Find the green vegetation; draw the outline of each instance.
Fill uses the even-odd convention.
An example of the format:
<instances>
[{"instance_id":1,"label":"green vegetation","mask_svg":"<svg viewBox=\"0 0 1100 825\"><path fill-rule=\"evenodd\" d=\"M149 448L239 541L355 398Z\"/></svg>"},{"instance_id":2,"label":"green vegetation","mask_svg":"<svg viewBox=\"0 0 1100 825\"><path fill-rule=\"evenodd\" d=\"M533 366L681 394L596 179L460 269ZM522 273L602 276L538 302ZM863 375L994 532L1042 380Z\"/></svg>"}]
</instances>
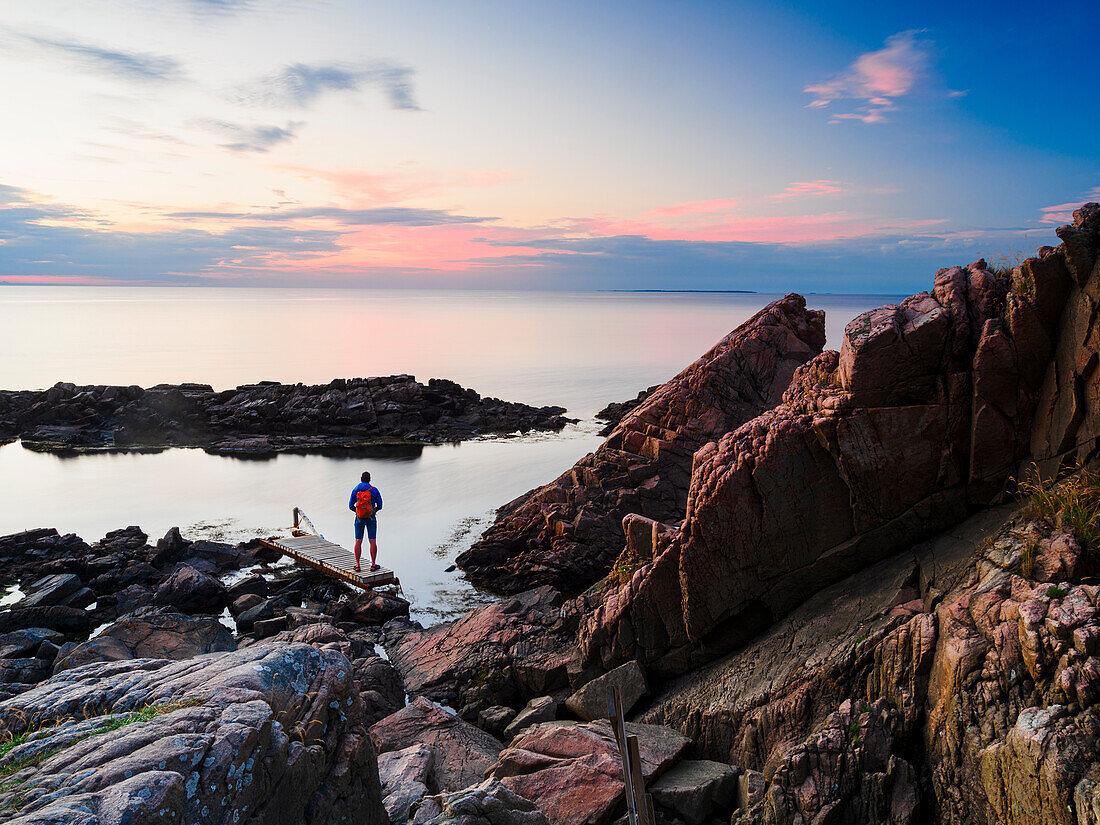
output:
<instances>
[{"instance_id":1,"label":"green vegetation","mask_svg":"<svg viewBox=\"0 0 1100 825\"><path fill-rule=\"evenodd\" d=\"M1046 593L1047 597L1053 599L1060 599L1067 595L1068 591L1057 586L1053 585L1047 588Z\"/></svg>"},{"instance_id":2,"label":"green vegetation","mask_svg":"<svg viewBox=\"0 0 1100 825\"><path fill-rule=\"evenodd\" d=\"M1019 493L1026 503L1024 513L1026 517L1043 521L1073 533L1087 554L1095 554L1100 548L1100 474L1078 463L1073 475L1057 483L1044 482L1035 466L1017 486Z\"/></svg>"},{"instance_id":3,"label":"green vegetation","mask_svg":"<svg viewBox=\"0 0 1100 825\"><path fill-rule=\"evenodd\" d=\"M608 574L607 581L610 586L621 586L630 581L636 571L642 566L653 560L649 557L644 557L628 547L618 558Z\"/></svg>"},{"instance_id":4,"label":"green vegetation","mask_svg":"<svg viewBox=\"0 0 1100 825\"><path fill-rule=\"evenodd\" d=\"M989 263L989 268L992 273L1011 276L1013 271L1029 256L1022 250L1002 253L991 257ZM1019 291L1014 283L1013 287L1014 291Z\"/></svg>"},{"instance_id":5,"label":"green vegetation","mask_svg":"<svg viewBox=\"0 0 1100 825\"><path fill-rule=\"evenodd\" d=\"M202 705L202 700L196 698L167 703L146 705L134 711L116 715L95 726L69 742L12 760L0 766L0 794L13 794L6 803L0 806L0 812L15 810L21 807L24 794L20 790L21 782L9 779L24 769L38 765L60 752L63 748L96 735L116 730L138 722L147 722L156 717L182 708ZM27 742L39 732L56 728L63 724L78 721L72 718L59 718L46 722L35 728L14 736L5 731L8 740L0 744L0 758L4 757L17 747Z\"/></svg>"}]
</instances>

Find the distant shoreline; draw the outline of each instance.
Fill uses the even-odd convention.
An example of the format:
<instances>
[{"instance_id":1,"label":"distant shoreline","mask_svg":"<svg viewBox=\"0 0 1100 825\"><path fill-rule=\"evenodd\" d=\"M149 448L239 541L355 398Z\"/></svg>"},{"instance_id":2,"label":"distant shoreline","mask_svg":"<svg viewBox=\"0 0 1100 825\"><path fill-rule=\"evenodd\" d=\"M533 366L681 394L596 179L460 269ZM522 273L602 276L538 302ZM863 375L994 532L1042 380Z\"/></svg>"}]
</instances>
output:
<instances>
[{"instance_id":1,"label":"distant shoreline","mask_svg":"<svg viewBox=\"0 0 1100 825\"><path fill-rule=\"evenodd\" d=\"M762 294L752 290L724 289L601 289L603 290L593 290L597 292L616 293L690 293L694 294L698 293L705 294Z\"/></svg>"}]
</instances>

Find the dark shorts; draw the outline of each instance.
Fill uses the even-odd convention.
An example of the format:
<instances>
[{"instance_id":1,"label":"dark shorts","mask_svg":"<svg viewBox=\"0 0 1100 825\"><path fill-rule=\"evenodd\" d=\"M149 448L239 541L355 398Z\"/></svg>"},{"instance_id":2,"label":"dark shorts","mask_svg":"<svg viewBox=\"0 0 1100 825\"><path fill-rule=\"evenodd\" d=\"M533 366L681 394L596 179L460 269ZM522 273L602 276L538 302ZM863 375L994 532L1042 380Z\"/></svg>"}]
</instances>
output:
<instances>
[{"instance_id":1,"label":"dark shorts","mask_svg":"<svg viewBox=\"0 0 1100 825\"><path fill-rule=\"evenodd\" d=\"M377 531L377 523L376 518L361 519L356 517L354 522L355 540L362 540L364 533L364 527L365 527L368 539L376 539Z\"/></svg>"}]
</instances>

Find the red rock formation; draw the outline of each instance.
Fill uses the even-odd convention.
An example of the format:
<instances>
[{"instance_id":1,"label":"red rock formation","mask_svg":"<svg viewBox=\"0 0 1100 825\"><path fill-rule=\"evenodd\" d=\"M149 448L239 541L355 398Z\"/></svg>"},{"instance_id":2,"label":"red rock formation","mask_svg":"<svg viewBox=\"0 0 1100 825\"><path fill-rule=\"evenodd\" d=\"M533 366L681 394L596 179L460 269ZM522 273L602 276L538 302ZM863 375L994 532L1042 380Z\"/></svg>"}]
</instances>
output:
<instances>
[{"instance_id":1,"label":"red rock formation","mask_svg":"<svg viewBox=\"0 0 1100 825\"><path fill-rule=\"evenodd\" d=\"M939 271L933 290L864 314L848 324L841 353L827 352L798 370L782 404L695 453L686 520L664 551L622 587L606 596L582 622L579 640L586 657L607 667L633 657L664 674L680 673L742 643L822 587L961 521L969 512L996 499L1028 453L1041 462L1061 464L1095 451L1100 422L1096 369L1100 329L1093 329L1100 277L1096 269L1100 206L1088 205L1075 213L1075 225L1058 230L1064 245L1025 262L1008 278L987 269L984 262Z\"/></svg>"},{"instance_id":2,"label":"red rock formation","mask_svg":"<svg viewBox=\"0 0 1100 825\"><path fill-rule=\"evenodd\" d=\"M779 403L796 368L821 351L824 341L824 313L807 310L802 296L788 295L760 311L623 418L603 446L555 481L529 493L503 508L494 527L457 561L474 583L509 594L546 583L565 591L581 589L604 576L623 546L622 517L632 512L664 522L677 522L684 517L694 452L705 443L718 438Z\"/></svg>"}]
</instances>

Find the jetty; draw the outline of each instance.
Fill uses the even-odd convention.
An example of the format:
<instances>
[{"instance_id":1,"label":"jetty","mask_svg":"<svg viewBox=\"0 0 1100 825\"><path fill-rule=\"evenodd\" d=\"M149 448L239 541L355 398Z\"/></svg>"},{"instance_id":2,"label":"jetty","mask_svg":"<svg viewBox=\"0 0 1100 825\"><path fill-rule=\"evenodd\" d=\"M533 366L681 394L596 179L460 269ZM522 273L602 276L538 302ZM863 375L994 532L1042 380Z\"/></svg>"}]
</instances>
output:
<instances>
[{"instance_id":1,"label":"jetty","mask_svg":"<svg viewBox=\"0 0 1100 825\"><path fill-rule=\"evenodd\" d=\"M383 567L371 572L368 568L356 573L353 552L324 538L301 509L294 507L292 535L286 538L260 540L262 544L296 561L361 589L368 590L374 587L400 583L393 570Z\"/></svg>"}]
</instances>

